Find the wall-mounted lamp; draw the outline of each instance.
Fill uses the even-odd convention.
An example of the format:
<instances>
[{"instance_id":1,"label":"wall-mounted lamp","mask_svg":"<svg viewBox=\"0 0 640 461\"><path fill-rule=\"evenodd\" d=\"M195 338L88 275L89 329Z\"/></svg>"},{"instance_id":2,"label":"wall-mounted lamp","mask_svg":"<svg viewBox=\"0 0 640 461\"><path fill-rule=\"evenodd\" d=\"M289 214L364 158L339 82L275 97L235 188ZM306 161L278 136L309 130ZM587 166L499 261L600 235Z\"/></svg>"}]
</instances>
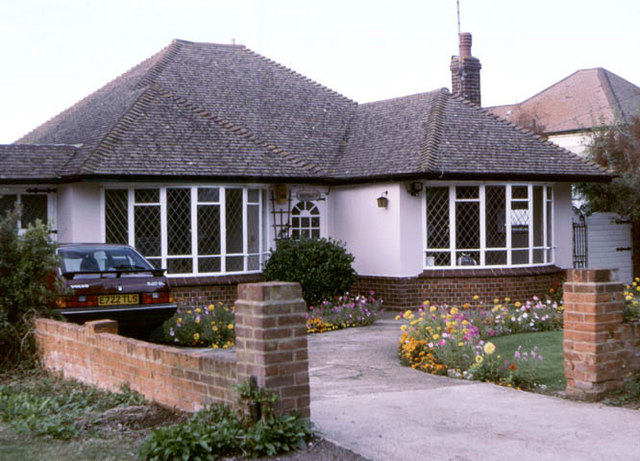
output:
<instances>
[{"instance_id":1,"label":"wall-mounted lamp","mask_svg":"<svg viewBox=\"0 0 640 461\"><path fill-rule=\"evenodd\" d=\"M274 186L274 190L275 200L277 204L283 204L287 203L287 186L284 184L278 184Z\"/></svg>"},{"instance_id":2,"label":"wall-mounted lamp","mask_svg":"<svg viewBox=\"0 0 640 461\"><path fill-rule=\"evenodd\" d=\"M387 199L388 191L385 191L381 196L377 198L377 204L379 208L387 208L389 200Z\"/></svg>"},{"instance_id":3,"label":"wall-mounted lamp","mask_svg":"<svg viewBox=\"0 0 640 461\"><path fill-rule=\"evenodd\" d=\"M408 182L410 183L405 183L406 188L408 193L413 196L417 196L422 192L423 188L423 184L420 182Z\"/></svg>"}]
</instances>

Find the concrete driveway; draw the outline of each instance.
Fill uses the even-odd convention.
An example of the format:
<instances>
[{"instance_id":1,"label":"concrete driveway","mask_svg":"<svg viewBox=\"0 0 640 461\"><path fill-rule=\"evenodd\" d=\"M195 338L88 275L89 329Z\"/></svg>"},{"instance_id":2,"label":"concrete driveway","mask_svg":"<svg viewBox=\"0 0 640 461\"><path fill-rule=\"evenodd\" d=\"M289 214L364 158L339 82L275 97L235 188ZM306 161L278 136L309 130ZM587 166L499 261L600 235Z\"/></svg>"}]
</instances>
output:
<instances>
[{"instance_id":1,"label":"concrete driveway","mask_svg":"<svg viewBox=\"0 0 640 461\"><path fill-rule=\"evenodd\" d=\"M387 318L370 327L344 330L309 336L312 419L327 438L371 460L569 460L640 460L640 411L621 409L522 392L484 383L469 382L425 374L399 365L396 353L400 322Z\"/></svg>"}]
</instances>

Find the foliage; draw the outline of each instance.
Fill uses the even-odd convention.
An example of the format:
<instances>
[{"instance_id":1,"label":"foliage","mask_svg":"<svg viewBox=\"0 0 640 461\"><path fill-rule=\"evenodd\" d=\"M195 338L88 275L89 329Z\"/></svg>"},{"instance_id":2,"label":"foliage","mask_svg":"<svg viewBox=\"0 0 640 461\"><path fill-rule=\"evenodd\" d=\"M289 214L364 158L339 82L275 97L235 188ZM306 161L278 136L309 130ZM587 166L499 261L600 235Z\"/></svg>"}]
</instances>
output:
<instances>
[{"instance_id":1,"label":"foliage","mask_svg":"<svg viewBox=\"0 0 640 461\"><path fill-rule=\"evenodd\" d=\"M220 303L216 306L212 304L206 307L190 307L180 306L172 317L163 323L163 329L166 343L176 343L183 346L194 346L218 348L229 348L235 344L235 323L234 308Z\"/></svg>"},{"instance_id":2,"label":"foliage","mask_svg":"<svg viewBox=\"0 0 640 461\"><path fill-rule=\"evenodd\" d=\"M304 447L306 441L313 436L312 423L294 414L276 415L272 410L277 398L273 393L249 384L243 384L238 387L244 410L236 414L226 405L217 405L198 412L186 423L157 430L144 443L140 451L140 458L151 460L172 460L176 459L203 460L215 460L220 458L240 455L248 457L270 456ZM258 405L261 409L259 416L250 409Z\"/></svg>"},{"instance_id":3,"label":"foliage","mask_svg":"<svg viewBox=\"0 0 640 461\"><path fill-rule=\"evenodd\" d=\"M7 423L19 433L34 436L48 436L60 439L69 439L78 437L89 431L92 423L99 413L112 408L121 406L138 405L144 403L144 398L123 385L120 393L113 393L89 386L74 380L65 380L57 376L40 373L32 379L16 381L0 385L0 420Z\"/></svg>"},{"instance_id":4,"label":"foliage","mask_svg":"<svg viewBox=\"0 0 640 461\"><path fill-rule=\"evenodd\" d=\"M35 364L35 345L33 339L33 318L39 316L51 316L50 308L55 302L56 297L62 292L62 282L54 278L58 262L55 250L55 245L50 238L48 227L37 220L34 225L30 225L24 234L19 235L17 224L18 208L0 218L0 368Z\"/></svg>"},{"instance_id":5,"label":"foliage","mask_svg":"<svg viewBox=\"0 0 640 461\"><path fill-rule=\"evenodd\" d=\"M599 212L615 212L622 216L629 218L634 222L640 222L640 118L634 116L628 124L620 124L604 128L594 132L588 149L589 159L606 168L615 172L619 177L615 178L609 183L585 183L577 185L577 190L588 199L585 208L586 213Z\"/></svg>"},{"instance_id":6,"label":"foliage","mask_svg":"<svg viewBox=\"0 0 640 461\"><path fill-rule=\"evenodd\" d=\"M623 319L625 322L640 321L640 277L636 277L631 285L626 285L623 294L624 298L623 311Z\"/></svg>"},{"instance_id":7,"label":"foliage","mask_svg":"<svg viewBox=\"0 0 640 461\"><path fill-rule=\"evenodd\" d=\"M628 406L636 408L640 408L640 374L636 374L636 376L630 376L634 379L627 380L622 387L607 394L603 400L603 403L613 406Z\"/></svg>"},{"instance_id":8,"label":"foliage","mask_svg":"<svg viewBox=\"0 0 640 461\"><path fill-rule=\"evenodd\" d=\"M362 295L354 296L347 293L337 298L333 301L324 301L316 306L309 306L306 316L307 329L308 333L319 333L338 329L371 325L383 311L382 308L382 300L376 300L374 296L374 292L371 292L368 297Z\"/></svg>"},{"instance_id":9,"label":"foliage","mask_svg":"<svg viewBox=\"0 0 640 461\"><path fill-rule=\"evenodd\" d=\"M280 281L299 282L302 288L304 298L308 305L319 305L323 300L332 299L348 291L356 281L356 274L352 266L354 257L346 251L343 243L329 239L283 239L278 241L276 249L271 251L269 258L264 267L263 271L266 281Z\"/></svg>"},{"instance_id":10,"label":"foliage","mask_svg":"<svg viewBox=\"0 0 640 461\"><path fill-rule=\"evenodd\" d=\"M522 388L532 388L534 383L528 358L534 355L540 357L535 348L525 354L520 350L510 362L503 363L501 358L494 354L495 345L487 340L494 337L524 332L556 330L561 328L563 306L550 298L543 302L536 297L524 303L517 302L510 304L508 297L503 304L495 298L493 307L485 308L474 296L475 306L467 302L460 307L435 306L425 302L415 315L410 309L396 318L407 321L401 328L403 332L399 344L399 353L402 363L416 369L431 373L491 381Z\"/></svg>"}]
</instances>

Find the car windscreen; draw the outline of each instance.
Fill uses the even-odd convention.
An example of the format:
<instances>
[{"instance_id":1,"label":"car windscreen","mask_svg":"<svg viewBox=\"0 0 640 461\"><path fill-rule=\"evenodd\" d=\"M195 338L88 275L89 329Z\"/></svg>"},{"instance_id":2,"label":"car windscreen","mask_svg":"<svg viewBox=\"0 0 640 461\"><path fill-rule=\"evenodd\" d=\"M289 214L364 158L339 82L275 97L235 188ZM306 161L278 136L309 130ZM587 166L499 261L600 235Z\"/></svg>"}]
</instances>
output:
<instances>
[{"instance_id":1,"label":"car windscreen","mask_svg":"<svg viewBox=\"0 0 640 461\"><path fill-rule=\"evenodd\" d=\"M86 247L79 247L59 248L58 253L61 260L61 273L73 272L75 273L90 272L138 270L153 269L149 263L137 253L130 248L126 247L110 247L88 246Z\"/></svg>"}]
</instances>

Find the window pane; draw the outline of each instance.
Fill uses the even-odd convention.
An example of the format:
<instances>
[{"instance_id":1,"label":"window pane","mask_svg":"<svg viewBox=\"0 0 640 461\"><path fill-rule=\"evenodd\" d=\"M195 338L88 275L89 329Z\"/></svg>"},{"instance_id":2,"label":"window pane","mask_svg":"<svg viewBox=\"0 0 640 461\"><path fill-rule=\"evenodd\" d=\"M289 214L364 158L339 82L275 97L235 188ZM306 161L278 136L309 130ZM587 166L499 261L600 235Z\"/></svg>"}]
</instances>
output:
<instances>
[{"instance_id":1,"label":"window pane","mask_svg":"<svg viewBox=\"0 0 640 461\"><path fill-rule=\"evenodd\" d=\"M47 207L47 195L43 194L32 195L21 195L22 208L21 219L21 227L25 229L27 228L29 224L34 224L37 218L45 224L48 224Z\"/></svg>"},{"instance_id":2,"label":"window pane","mask_svg":"<svg viewBox=\"0 0 640 461\"><path fill-rule=\"evenodd\" d=\"M544 246L544 219L543 214L544 210L543 203L543 186L533 186L533 234L534 246Z\"/></svg>"},{"instance_id":3,"label":"window pane","mask_svg":"<svg viewBox=\"0 0 640 461\"><path fill-rule=\"evenodd\" d=\"M259 203L260 199L260 190L258 189L249 189L248 192L248 202L253 203Z\"/></svg>"},{"instance_id":4,"label":"window pane","mask_svg":"<svg viewBox=\"0 0 640 461\"><path fill-rule=\"evenodd\" d=\"M220 255L220 205L199 205L197 210L198 230L198 255Z\"/></svg>"},{"instance_id":5,"label":"window pane","mask_svg":"<svg viewBox=\"0 0 640 461\"><path fill-rule=\"evenodd\" d=\"M512 202L511 207L511 240L512 238L511 244L512 248L527 248L529 245L529 219L528 202Z\"/></svg>"},{"instance_id":6,"label":"window pane","mask_svg":"<svg viewBox=\"0 0 640 461\"><path fill-rule=\"evenodd\" d=\"M260 257L257 255L250 255L252 256L248 256L248 270L260 270Z\"/></svg>"},{"instance_id":7,"label":"window pane","mask_svg":"<svg viewBox=\"0 0 640 461\"><path fill-rule=\"evenodd\" d=\"M479 202L456 202L456 248L463 249L477 249L480 245L480 237Z\"/></svg>"},{"instance_id":8,"label":"window pane","mask_svg":"<svg viewBox=\"0 0 640 461\"><path fill-rule=\"evenodd\" d=\"M458 266L472 266L479 265L480 257L479 252L457 252L456 257L456 261Z\"/></svg>"},{"instance_id":9,"label":"window pane","mask_svg":"<svg viewBox=\"0 0 640 461\"><path fill-rule=\"evenodd\" d=\"M171 258L167 260L167 269L169 273L193 273L192 264L192 258Z\"/></svg>"},{"instance_id":10,"label":"window pane","mask_svg":"<svg viewBox=\"0 0 640 461\"><path fill-rule=\"evenodd\" d=\"M135 197L135 203L159 203L159 189L136 189L134 193Z\"/></svg>"},{"instance_id":11,"label":"window pane","mask_svg":"<svg viewBox=\"0 0 640 461\"><path fill-rule=\"evenodd\" d=\"M226 272L235 272L244 271L244 256L234 256L232 257L226 257Z\"/></svg>"},{"instance_id":12,"label":"window pane","mask_svg":"<svg viewBox=\"0 0 640 461\"><path fill-rule=\"evenodd\" d=\"M513 186L512 189L512 198L515 199L527 199L528 197L528 186Z\"/></svg>"},{"instance_id":13,"label":"window pane","mask_svg":"<svg viewBox=\"0 0 640 461\"><path fill-rule=\"evenodd\" d=\"M160 220L160 206L136 206L134 210L135 247L143 256L161 256Z\"/></svg>"},{"instance_id":14,"label":"window pane","mask_svg":"<svg viewBox=\"0 0 640 461\"><path fill-rule=\"evenodd\" d=\"M528 264L529 262L529 251L527 250L513 250L512 253L512 264L516 265L521 264Z\"/></svg>"},{"instance_id":15,"label":"window pane","mask_svg":"<svg viewBox=\"0 0 640 461\"><path fill-rule=\"evenodd\" d=\"M161 269L162 267L162 262L160 258L147 258L147 260L151 263L154 268Z\"/></svg>"},{"instance_id":16,"label":"window pane","mask_svg":"<svg viewBox=\"0 0 640 461\"><path fill-rule=\"evenodd\" d=\"M105 223L106 243L128 244L128 190L105 190Z\"/></svg>"},{"instance_id":17,"label":"window pane","mask_svg":"<svg viewBox=\"0 0 640 461\"><path fill-rule=\"evenodd\" d=\"M438 248L445 249L450 248L449 229L449 189L445 187L436 187L434 188L427 188L427 202L426 206L427 216L427 248L434 249Z\"/></svg>"},{"instance_id":18,"label":"window pane","mask_svg":"<svg viewBox=\"0 0 640 461\"><path fill-rule=\"evenodd\" d=\"M506 190L505 186L487 186L485 190L486 198L486 214L485 218L486 222L486 248L502 248L506 247ZM503 264L501 263L493 263L496 264Z\"/></svg>"},{"instance_id":19,"label":"window pane","mask_svg":"<svg viewBox=\"0 0 640 461\"><path fill-rule=\"evenodd\" d=\"M456 186L456 199L479 199L479 186Z\"/></svg>"},{"instance_id":20,"label":"window pane","mask_svg":"<svg viewBox=\"0 0 640 461\"><path fill-rule=\"evenodd\" d=\"M191 218L191 193L190 189L181 188L179 189L167 189L167 235L168 255L191 255L191 237L192 233Z\"/></svg>"},{"instance_id":21,"label":"window pane","mask_svg":"<svg viewBox=\"0 0 640 461\"><path fill-rule=\"evenodd\" d=\"M546 206L547 224L546 228L547 232L547 246L552 248L553 244L553 240L552 221L552 201L547 199ZM547 260L550 262L552 259ZM549 194L547 197L550 198Z\"/></svg>"},{"instance_id":22,"label":"window pane","mask_svg":"<svg viewBox=\"0 0 640 461\"><path fill-rule=\"evenodd\" d=\"M198 269L199 273L215 273L221 271L221 260L219 256L214 258L198 258Z\"/></svg>"},{"instance_id":23,"label":"window pane","mask_svg":"<svg viewBox=\"0 0 640 461\"><path fill-rule=\"evenodd\" d=\"M198 188L198 202L219 202L219 188Z\"/></svg>"},{"instance_id":24,"label":"window pane","mask_svg":"<svg viewBox=\"0 0 640 461\"><path fill-rule=\"evenodd\" d=\"M243 242L242 201L242 189L226 189L226 237L227 253L242 253L244 248Z\"/></svg>"},{"instance_id":25,"label":"window pane","mask_svg":"<svg viewBox=\"0 0 640 461\"><path fill-rule=\"evenodd\" d=\"M544 261L545 255L545 250L541 249L534 249L533 252L533 263L536 264L540 264L546 262Z\"/></svg>"},{"instance_id":26,"label":"window pane","mask_svg":"<svg viewBox=\"0 0 640 461\"><path fill-rule=\"evenodd\" d=\"M426 257L426 266L451 266L451 254L448 252L427 252Z\"/></svg>"},{"instance_id":27,"label":"window pane","mask_svg":"<svg viewBox=\"0 0 640 461\"><path fill-rule=\"evenodd\" d=\"M485 255L485 265L507 265L507 251L487 251Z\"/></svg>"},{"instance_id":28,"label":"window pane","mask_svg":"<svg viewBox=\"0 0 640 461\"><path fill-rule=\"evenodd\" d=\"M247 217L248 253L257 253L259 250L259 206L255 205L247 205Z\"/></svg>"},{"instance_id":29,"label":"window pane","mask_svg":"<svg viewBox=\"0 0 640 461\"><path fill-rule=\"evenodd\" d=\"M3 218L7 212L13 211L17 200L17 195L2 195L0 198L0 218Z\"/></svg>"}]
</instances>

